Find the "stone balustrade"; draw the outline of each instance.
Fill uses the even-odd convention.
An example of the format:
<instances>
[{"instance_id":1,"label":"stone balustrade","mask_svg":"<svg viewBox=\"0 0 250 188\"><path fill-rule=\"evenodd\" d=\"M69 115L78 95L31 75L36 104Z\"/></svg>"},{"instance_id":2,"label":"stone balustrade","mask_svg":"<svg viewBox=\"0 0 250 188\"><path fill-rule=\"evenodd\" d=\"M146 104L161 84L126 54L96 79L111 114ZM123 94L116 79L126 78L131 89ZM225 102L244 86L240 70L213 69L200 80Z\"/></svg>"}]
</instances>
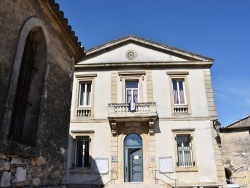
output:
<instances>
[{"instance_id":1,"label":"stone balustrade","mask_svg":"<svg viewBox=\"0 0 250 188\"><path fill-rule=\"evenodd\" d=\"M91 115L91 107L78 107L77 110L76 116L79 117L90 117Z\"/></svg>"},{"instance_id":2,"label":"stone balustrade","mask_svg":"<svg viewBox=\"0 0 250 188\"><path fill-rule=\"evenodd\" d=\"M174 114L177 115L183 115L188 114L188 105L174 105Z\"/></svg>"},{"instance_id":3,"label":"stone balustrade","mask_svg":"<svg viewBox=\"0 0 250 188\"><path fill-rule=\"evenodd\" d=\"M136 103L134 109L131 108L129 103L110 103L109 106L109 117L123 116L125 117L142 116L156 116L157 114L156 107L156 103L154 102L147 102L143 103Z\"/></svg>"}]
</instances>

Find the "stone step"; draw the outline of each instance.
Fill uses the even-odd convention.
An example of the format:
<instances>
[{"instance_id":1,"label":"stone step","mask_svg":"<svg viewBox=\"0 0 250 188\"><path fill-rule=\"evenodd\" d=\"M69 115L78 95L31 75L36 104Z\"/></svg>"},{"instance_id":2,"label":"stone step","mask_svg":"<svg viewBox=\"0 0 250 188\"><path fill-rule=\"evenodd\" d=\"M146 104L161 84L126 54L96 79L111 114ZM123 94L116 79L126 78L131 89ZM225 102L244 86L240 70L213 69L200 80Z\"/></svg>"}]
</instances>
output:
<instances>
[{"instance_id":1,"label":"stone step","mask_svg":"<svg viewBox=\"0 0 250 188\"><path fill-rule=\"evenodd\" d=\"M67 188L97 188L102 187L104 186L99 186L95 185L91 186L93 185L79 185L69 186L68 184Z\"/></svg>"},{"instance_id":2,"label":"stone step","mask_svg":"<svg viewBox=\"0 0 250 188\"><path fill-rule=\"evenodd\" d=\"M105 188L161 188L166 187L161 185L155 184L150 184L140 183L136 183L132 182L134 183L126 183L120 184L110 185L106 185Z\"/></svg>"}]
</instances>

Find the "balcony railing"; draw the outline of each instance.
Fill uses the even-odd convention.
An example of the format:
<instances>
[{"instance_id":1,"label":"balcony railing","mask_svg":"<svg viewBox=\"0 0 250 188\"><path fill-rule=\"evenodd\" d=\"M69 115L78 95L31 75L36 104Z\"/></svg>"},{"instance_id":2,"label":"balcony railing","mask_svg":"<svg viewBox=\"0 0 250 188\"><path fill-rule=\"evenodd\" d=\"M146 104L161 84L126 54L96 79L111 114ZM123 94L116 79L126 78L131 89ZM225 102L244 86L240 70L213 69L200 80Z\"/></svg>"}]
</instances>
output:
<instances>
[{"instance_id":1,"label":"balcony railing","mask_svg":"<svg viewBox=\"0 0 250 188\"><path fill-rule=\"evenodd\" d=\"M79 117L90 117L91 115L91 107L77 107L77 111L76 116Z\"/></svg>"},{"instance_id":2,"label":"balcony railing","mask_svg":"<svg viewBox=\"0 0 250 188\"><path fill-rule=\"evenodd\" d=\"M132 110L129 103L110 103L109 106L109 117L118 117L141 116L145 117L146 116L157 116L156 105L156 103L154 102L149 102L145 103L137 103L135 104L135 108Z\"/></svg>"},{"instance_id":3,"label":"balcony railing","mask_svg":"<svg viewBox=\"0 0 250 188\"><path fill-rule=\"evenodd\" d=\"M183 115L188 114L188 105L174 105L174 114L177 115Z\"/></svg>"}]
</instances>

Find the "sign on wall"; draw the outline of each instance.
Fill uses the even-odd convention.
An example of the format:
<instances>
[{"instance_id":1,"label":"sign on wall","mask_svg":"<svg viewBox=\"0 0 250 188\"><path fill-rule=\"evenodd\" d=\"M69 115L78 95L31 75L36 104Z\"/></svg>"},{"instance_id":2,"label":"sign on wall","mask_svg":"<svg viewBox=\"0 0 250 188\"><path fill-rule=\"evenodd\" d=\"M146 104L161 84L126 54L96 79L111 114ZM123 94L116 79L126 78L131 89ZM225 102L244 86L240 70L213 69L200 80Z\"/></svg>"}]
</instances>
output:
<instances>
[{"instance_id":1,"label":"sign on wall","mask_svg":"<svg viewBox=\"0 0 250 188\"><path fill-rule=\"evenodd\" d=\"M95 168L94 172L97 174L101 174L108 173L109 169L109 167L108 158L96 158L95 161Z\"/></svg>"},{"instance_id":2,"label":"sign on wall","mask_svg":"<svg viewBox=\"0 0 250 188\"><path fill-rule=\"evenodd\" d=\"M166 173L173 172L173 161L172 157L160 157L159 160L159 171L163 173Z\"/></svg>"},{"instance_id":3,"label":"sign on wall","mask_svg":"<svg viewBox=\"0 0 250 188\"><path fill-rule=\"evenodd\" d=\"M111 162L117 162L118 161L118 157L116 156L111 156Z\"/></svg>"}]
</instances>

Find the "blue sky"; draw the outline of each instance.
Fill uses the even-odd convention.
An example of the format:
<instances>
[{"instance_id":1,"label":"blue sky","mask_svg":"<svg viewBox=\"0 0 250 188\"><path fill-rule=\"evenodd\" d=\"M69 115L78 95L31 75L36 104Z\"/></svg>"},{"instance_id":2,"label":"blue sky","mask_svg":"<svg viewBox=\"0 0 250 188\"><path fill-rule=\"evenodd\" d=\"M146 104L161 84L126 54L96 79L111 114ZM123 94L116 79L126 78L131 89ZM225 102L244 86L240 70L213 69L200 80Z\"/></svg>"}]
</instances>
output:
<instances>
[{"instance_id":1,"label":"blue sky","mask_svg":"<svg viewBox=\"0 0 250 188\"><path fill-rule=\"evenodd\" d=\"M216 59L211 71L216 104L219 120L223 127L250 114L250 13L250 1L246 0L142 0L59 0L55 0L60 4L60 8L69 22L85 49L91 48L118 38L129 35L133 35L169 45L206 56Z\"/></svg>"}]
</instances>

